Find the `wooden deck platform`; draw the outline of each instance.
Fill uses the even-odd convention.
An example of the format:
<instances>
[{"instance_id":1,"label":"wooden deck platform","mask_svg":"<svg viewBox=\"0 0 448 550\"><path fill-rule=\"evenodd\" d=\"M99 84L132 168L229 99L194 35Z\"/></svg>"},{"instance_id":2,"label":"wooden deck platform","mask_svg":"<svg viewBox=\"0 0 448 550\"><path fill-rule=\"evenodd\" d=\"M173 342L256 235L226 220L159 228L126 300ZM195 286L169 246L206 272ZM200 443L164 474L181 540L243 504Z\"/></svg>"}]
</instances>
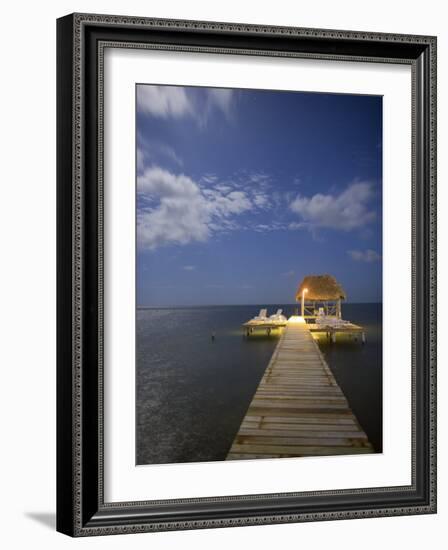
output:
<instances>
[{"instance_id":1,"label":"wooden deck platform","mask_svg":"<svg viewBox=\"0 0 448 550\"><path fill-rule=\"evenodd\" d=\"M267 321L265 322L258 322L256 323L252 322L248 322L243 324L243 328L247 337L256 332L265 331L267 335L270 335L273 330L281 329L287 325L287 322L271 322Z\"/></svg>"},{"instance_id":2,"label":"wooden deck platform","mask_svg":"<svg viewBox=\"0 0 448 550\"><path fill-rule=\"evenodd\" d=\"M337 334L344 334L356 340L359 338L364 345L365 341L365 329L362 327L352 323L348 322L341 325L328 325L312 323L308 323L308 328L312 334L325 334L328 340L329 340L333 343L336 343Z\"/></svg>"},{"instance_id":3,"label":"wooden deck platform","mask_svg":"<svg viewBox=\"0 0 448 550\"><path fill-rule=\"evenodd\" d=\"M369 453L374 452L372 447L354 415L311 334L309 327L300 317L291 317L287 324L249 407L228 454L227 460L352 454Z\"/></svg>"}]
</instances>

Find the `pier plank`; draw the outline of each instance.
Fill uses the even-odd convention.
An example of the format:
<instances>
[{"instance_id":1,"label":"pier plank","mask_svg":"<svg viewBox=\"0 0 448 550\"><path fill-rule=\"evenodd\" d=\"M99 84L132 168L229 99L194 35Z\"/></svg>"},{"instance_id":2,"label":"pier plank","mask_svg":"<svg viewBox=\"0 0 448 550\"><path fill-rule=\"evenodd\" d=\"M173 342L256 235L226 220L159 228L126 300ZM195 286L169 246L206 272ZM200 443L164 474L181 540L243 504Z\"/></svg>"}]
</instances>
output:
<instances>
[{"instance_id":1,"label":"pier plank","mask_svg":"<svg viewBox=\"0 0 448 550\"><path fill-rule=\"evenodd\" d=\"M278 424L274 424L275 428L264 425L259 428L250 428L242 427L238 433L238 441L247 436L253 436L278 438L293 437L320 439L337 439L341 438L348 439L356 439L367 440L367 436L362 431L352 431L332 430L327 426L327 431L321 430L316 430L312 427L307 430L303 429L302 430L292 429L290 425L284 429L279 429Z\"/></svg>"},{"instance_id":2,"label":"pier plank","mask_svg":"<svg viewBox=\"0 0 448 550\"><path fill-rule=\"evenodd\" d=\"M346 447L363 447L364 441L360 438L324 437L312 437L296 436L292 437L278 436L274 436L270 437L262 435L253 435L249 436L239 436L235 442L240 445L245 444L252 446L257 445L292 446L313 446L332 447L339 446Z\"/></svg>"},{"instance_id":3,"label":"pier plank","mask_svg":"<svg viewBox=\"0 0 448 550\"><path fill-rule=\"evenodd\" d=\"M296 445L285 446L281 445L252 445L242 444L244 445L233 444L231 453L237 453L242 454L247 452L253 455L259 455L259 459L263 457L262 455L269 455L273 457L281 455L286 455L291 457L333 455L360 454L371 453L372 449L368 446L363 447L349 446L331 446L325 447L320 445L316 446Z\"/></svg>"},{"instance_id":4,"label":"pier plank","mask_svg":"<svg viewBox=\"0 0 448 550\"><path fill-rule=\"evenodd\" d=\"M269 416L269 422L288 423L298 423L321 424L328 424L357 425L356 421L352 418L345 416L341 417L337 417L334 415L325 415L320 413L315 415L303 414L298 417L292 417L290 418L282 416L281 417L273 416ZM265 417L259 416L246 415L243 421L254 422L261 422L267 419Z\"/></svg>"}]
</instances>

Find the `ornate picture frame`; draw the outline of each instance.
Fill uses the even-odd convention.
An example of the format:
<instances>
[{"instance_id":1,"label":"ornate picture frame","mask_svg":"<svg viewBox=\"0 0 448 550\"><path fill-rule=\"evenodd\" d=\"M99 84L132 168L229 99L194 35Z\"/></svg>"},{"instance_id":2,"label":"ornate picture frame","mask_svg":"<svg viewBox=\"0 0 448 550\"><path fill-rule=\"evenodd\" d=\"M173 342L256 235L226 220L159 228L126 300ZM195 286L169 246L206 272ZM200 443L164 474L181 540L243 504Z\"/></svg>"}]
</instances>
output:
<instances>
[{"instance_id":1,"label":"ornate picture frame","mask_svg":"<svg viewBox=\"0 0 448 550\"><path fill-rule=\"evenodd\" d=\"M82 536L342 519L436 513L436 37L192 21L168 20L88 14L73 14L57 20L57 232L58 326L57 374L57 530L71 536ZM412 438L412 481L411 485L317 491L154 500L149 493L145 501L106 502L104 498L104 332L104 292L103 288L104 222L103 156L104 148L104 50L111 45L127 49L150 48L160 50L310 59L410 65L412 73L412 199L412 301Z\"/></svg>"}]
</instances>

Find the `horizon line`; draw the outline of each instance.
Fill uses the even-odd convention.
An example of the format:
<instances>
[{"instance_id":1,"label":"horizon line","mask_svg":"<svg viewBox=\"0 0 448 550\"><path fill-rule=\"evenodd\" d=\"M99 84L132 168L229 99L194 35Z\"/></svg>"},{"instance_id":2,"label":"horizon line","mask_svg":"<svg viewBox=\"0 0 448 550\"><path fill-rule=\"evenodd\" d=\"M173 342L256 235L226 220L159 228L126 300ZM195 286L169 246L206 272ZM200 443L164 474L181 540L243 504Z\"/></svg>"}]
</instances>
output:
<instances>
[{"instance_id":1,"label":"horizon line","mask_svg":"<svg viewBox=\"0 0 448 550\"><path fill-rule=\"evenodd\" d=\"M136 305L136 309L171 309L211 307L235 307L270 306L280 306L278 305L300 307L300 302L289 303L275 302L270 303L262 302L257 303L233 304L203 304L169 305L146 305L140 304ZM374 304L383 304L382 300L380 301L352 302L344 302L345 305L353 305L357 304L361 305Z\"/></svg>"}]
</instances>

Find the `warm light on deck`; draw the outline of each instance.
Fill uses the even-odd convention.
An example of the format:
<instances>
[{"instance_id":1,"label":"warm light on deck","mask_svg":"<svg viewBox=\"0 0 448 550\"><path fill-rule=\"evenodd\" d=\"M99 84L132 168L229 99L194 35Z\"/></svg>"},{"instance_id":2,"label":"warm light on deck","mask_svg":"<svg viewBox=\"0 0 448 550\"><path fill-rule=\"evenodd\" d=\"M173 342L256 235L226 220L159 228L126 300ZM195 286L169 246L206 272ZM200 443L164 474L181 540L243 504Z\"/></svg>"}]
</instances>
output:
<instances>
[{"instance_id":1,"label":"warm light on deck","mask_svg":"<svg viewBox=\"0 0 448 550\"><path fill-rule=\"evenodd\" d=\"M301 324L306 323L306 322L303 316L293 315L288 320L288 324Z\"/></svg>"}]
</instances>

